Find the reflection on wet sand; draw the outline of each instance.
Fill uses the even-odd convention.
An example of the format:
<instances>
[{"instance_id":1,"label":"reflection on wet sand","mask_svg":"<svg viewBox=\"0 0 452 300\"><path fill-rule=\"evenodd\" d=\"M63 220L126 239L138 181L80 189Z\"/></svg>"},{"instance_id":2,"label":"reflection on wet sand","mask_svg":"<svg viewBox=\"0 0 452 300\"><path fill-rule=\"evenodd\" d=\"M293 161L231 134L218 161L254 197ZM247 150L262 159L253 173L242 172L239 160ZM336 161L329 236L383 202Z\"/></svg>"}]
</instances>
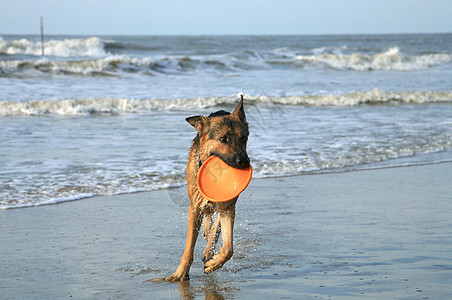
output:
<instances>
[{"instance_id":1,"label":"reflection on wet sand","mask_svg":"<svg viewBox=\"0 0 452 300\"><path fill-rule=\"evenodd\" d=\"M197 297L204 295L206 300L221 300L226 298L221 294L239 290L239 288L229 286L225 284L220 284L216 279L211 276L205 276L201 279L197 277L196 283L189 281L181 281L174 283L166 281L165 278L157 278L144 281L146 283L158 283L177 284L179 293L182 299L194 299Z\"/></svg>"}]
</instances>

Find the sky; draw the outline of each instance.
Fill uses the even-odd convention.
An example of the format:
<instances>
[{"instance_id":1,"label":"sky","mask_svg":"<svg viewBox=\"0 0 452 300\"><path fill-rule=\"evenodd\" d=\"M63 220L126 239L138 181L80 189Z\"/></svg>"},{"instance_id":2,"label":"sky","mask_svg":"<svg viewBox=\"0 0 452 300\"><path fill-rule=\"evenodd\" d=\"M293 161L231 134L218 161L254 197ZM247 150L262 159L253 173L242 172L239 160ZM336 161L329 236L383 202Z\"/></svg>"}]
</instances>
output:
<instances>
[{"instance_id":1,"label":"sky","mask_svg":"<svg viewBox=\"0 0 452 300\"><path fill-rule=\"evenodd\" d=\"M190 35L205 34L209 35L220 34L375 34L398 33L437 33L452 32L452 0L225 0L90 0L0 0L0 34L40 34L40 16L44 17L44 30L46 34L103 35Z\"/></svg>"}]
</instances>

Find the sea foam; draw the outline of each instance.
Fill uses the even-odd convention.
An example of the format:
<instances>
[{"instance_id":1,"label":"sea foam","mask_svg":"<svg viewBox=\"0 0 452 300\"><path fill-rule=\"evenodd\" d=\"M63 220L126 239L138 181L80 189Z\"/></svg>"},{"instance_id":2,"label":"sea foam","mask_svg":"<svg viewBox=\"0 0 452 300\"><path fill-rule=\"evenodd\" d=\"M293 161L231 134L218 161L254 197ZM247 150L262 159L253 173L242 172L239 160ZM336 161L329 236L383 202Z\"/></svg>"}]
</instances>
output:
<instances>
[{"instance_id":1,"label":"sea foam","mask_svg":"<svg viewBox=\"0 0 452 300\"><path fill-rule=\"evenodd\" d=\"M6 101L0 102L0 116L12 116L16 115L27 116L42 116L51 115L74 116L85 116L101 114L138 113L138 112L184 110L203 109L219 106L232 105L237 101L236 97L201 97L197 98L161 99L102 98L85 99L41 100L21 102L12 102ZM386 92L376 89L371 91L357 92L342 94L312 95L273 97L258 95L245 95L247 105L274 105L319 106L354 106L368 104L389 105L394 103L407 104L442 103L452 103L452 92L427 91L405 92Z\"/></svg>"},{"instance_id":2,"label":"sea foam","mask_svg":"<svg viewBox=\"0 0 452 300\"><path fill-rule=\"evenodd\" d=\"M299 55L295 58L302 64L319 65L324 65L336 69L360 71L383 70L405 71L418 70L432 67L439 64L447 63L452 61L452 54L429 54L413 56L409 56L402 53L398 47L393 47L384 52L366 55L368 54L352 53L353 54L332 53L322 53L322 51L315 51L319 54L309 55Z\"/></svg>"},{"instance_id":3,"label":"sea foam","mask_svg":"<svg viewBox=\"0 0 452 300\"><path fill-rule=\"evenodd\" d=\"M59 40L52 39L44 43L44 54L50 56L70 57L87 56L102 56L106 55L104 48L104 44L100 38L96 37L90 37L88 38L78 38ZM11 55L17 54L34 55L41 55L41 41L31 41L27 39L23 39L10 41L6 41L0 37L0 53Z\"/></svg>"}]
</instances>

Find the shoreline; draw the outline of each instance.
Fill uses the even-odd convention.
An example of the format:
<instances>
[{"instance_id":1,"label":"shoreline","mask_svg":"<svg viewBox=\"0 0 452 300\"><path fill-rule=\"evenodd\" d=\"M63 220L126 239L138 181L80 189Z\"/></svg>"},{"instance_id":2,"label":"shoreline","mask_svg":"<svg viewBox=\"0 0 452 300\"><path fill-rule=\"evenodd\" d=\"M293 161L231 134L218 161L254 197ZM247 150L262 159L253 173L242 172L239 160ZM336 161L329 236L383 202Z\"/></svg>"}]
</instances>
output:
<instances>
[{"instance_id":1,"label":"shoreline","mask_svg":"<svg viewBox=\"0 0 452 300\"><path fill-rule=\"evenodd\" d=\"M338 174L354 172L369 171L385 169L402 168L406 168L419 166L423 166L452 163L452 160L441 160L443 161L423 162L410 162L405 164L382 166L376 166L372 167L365 165L361 168L352 167L350 168L344 168L339 170L335 169L334 170L328 169L322 170L306 171L300 174L292 174L272 175L261 177L251 179L254 180L265 180L306 176ZM150 193L158 191L170 191L174 189L178 189L185 188L186 182L177 186L164 187L147 190L139 191L123 192L111 195L99 195L93 194L69 196L69 197L53 199L40 203L30 203L23 206L12 206L0 207L0 211L32 208L51 205L58 205L71 202L87 200L98 197L112 197L124 195L131 195L143 193Z\"/></svg>"},{"instance_id":2,"label":"shoreline","mask_svg":"<svg viewBox=\"0 0 452 300\"><path fill-rule=\"evenodd\" d=\"M187 199L185 187L111 196L97 196L87 199L24 209L8 209L1 212L2 242L0 246L0 295L5 299L44 298L54 299L69 298L165 299L184 298L260 298L265 297L299 299L330 297L337 299L362 298L418 298L442 299L452 295L452 258L452 222L450 215L452 201L452 162L434 164L355 171L349 172L254 179L238 200L233 259L211 275L203 275L201 254L206 242L199 236L189 282L176 284L166 283L145 283L146 280L168 276L177 266L185 244Z\"/></svg>"}]
</instances>

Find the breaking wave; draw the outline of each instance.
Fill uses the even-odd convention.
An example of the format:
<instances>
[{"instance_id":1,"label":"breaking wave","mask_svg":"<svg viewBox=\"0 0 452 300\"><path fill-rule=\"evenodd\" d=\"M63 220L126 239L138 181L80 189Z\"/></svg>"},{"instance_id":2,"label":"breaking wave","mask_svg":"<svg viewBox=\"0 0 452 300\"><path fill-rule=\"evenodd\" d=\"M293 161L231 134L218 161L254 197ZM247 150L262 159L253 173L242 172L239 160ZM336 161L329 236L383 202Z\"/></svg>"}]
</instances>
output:
<instances>
[{"instance_id":1,"label":"breaking wave","mask_svg":"<svg viewBox=\"0 0 452 300\"><path fill-rule=\"evenodd\" d=\"M330 68L340 70L363 71L383 70L390 71L412 71L425 69L452 62L452 54L446 53L428 53L420 55L408 55L404 53L397 47L391 48L384 52L372 54L366 54L361 52L347 53L347 47L337 48L322 47L313 49L303 55L285 47L269 50L246 50L221 54L177 55L156 55L139 57L116 53L114 52L133 49L133 45L105 41L97 37L45 41L45 57L41 59L41 42L24 39L7 41L0 37L0 55L8 55L8 60L0 60L0 76L19 74L24 77L30 70L34 74L55 74L89 76L118 76L129 73L141 73L152 75L167 73L183 73L197 71L238 71L258 69L267 69L279 66L298 68L312 67L317 68ZM18 59L17 55L36 56Z\"/></svg>"},{"instance_id":2,"label":"breaking wave","mask_svg":"<svg viewBox=\"0 0 452 300\"><path fill-rule=\"evenodd\" d=\"M89 76L103 75L106 76L119 76L118 71L122 71L130 73L147 70L150 72L153 70L157 71L169 66L167 63L149 58L134 58L126 56L110 56L100 59L65 61L56 61L45 58L34 61L29 60L25 61L18 60L0 61L0 74L10 75L15 73L34 72L57 74Z\"/></svg>"},{"instance_id":3,"label":"breaking wave","mask_svg":"<svg viewBox=\"0 0 452 300\"><path fill-rule=\"evenodd\" d=\"M0 102L0 116L12 116L16 115L27 116L59 115L66 116L85 116L101 114L140 113L138 112L204 109L217 106L232 105L236 103L237 97L211 97L168 99L141 99L119 98L107 98L52 100L41 100L21 102ZM407 92L386 92L376 89L368 92L355 92L344 94L311 95L276 97L246 95L245 100L248 105L294 105L317 106L338 106L373 105L410 104L439 103L452 103L452 92L425 91Z\"/></svg>"},{"instance_id":4,"label":"breaking wave","mask_svg":"<svg viewBox=\"0 0 452 300\"><path fill-rule=\"evenodd\" d=\"M305 55L299 55L295 58L303 65L322 65L336 69L345 70L363 71L380 70L384 70L407 71L424 69L432 67L439 64L448 63L452 61L452 54L429 54L414 56L409 56L402 53L398 47L394 47L384 52L371 55L354 53L350 54L335 53L333 54L325 53L303 56Z\"/></svg>"},{"instance_id":5,"label":"breaking wave","mask_svg":"<svg viewBox=\"0 0 452 300\"><path fill-rule=\"evenodd\" d=\"M44 43L44 54L50 56L68 57L89 56L103 56L107 54L104 48L104 43L99 37L92 37L88 38L78 38L59 40L49 40ZM10 55L19 54L40 56L42 52L40 41L31 41L24 38L19 40L7 41L0 37L0 54L6 54Z\"/></svg>"}]
</instances>

